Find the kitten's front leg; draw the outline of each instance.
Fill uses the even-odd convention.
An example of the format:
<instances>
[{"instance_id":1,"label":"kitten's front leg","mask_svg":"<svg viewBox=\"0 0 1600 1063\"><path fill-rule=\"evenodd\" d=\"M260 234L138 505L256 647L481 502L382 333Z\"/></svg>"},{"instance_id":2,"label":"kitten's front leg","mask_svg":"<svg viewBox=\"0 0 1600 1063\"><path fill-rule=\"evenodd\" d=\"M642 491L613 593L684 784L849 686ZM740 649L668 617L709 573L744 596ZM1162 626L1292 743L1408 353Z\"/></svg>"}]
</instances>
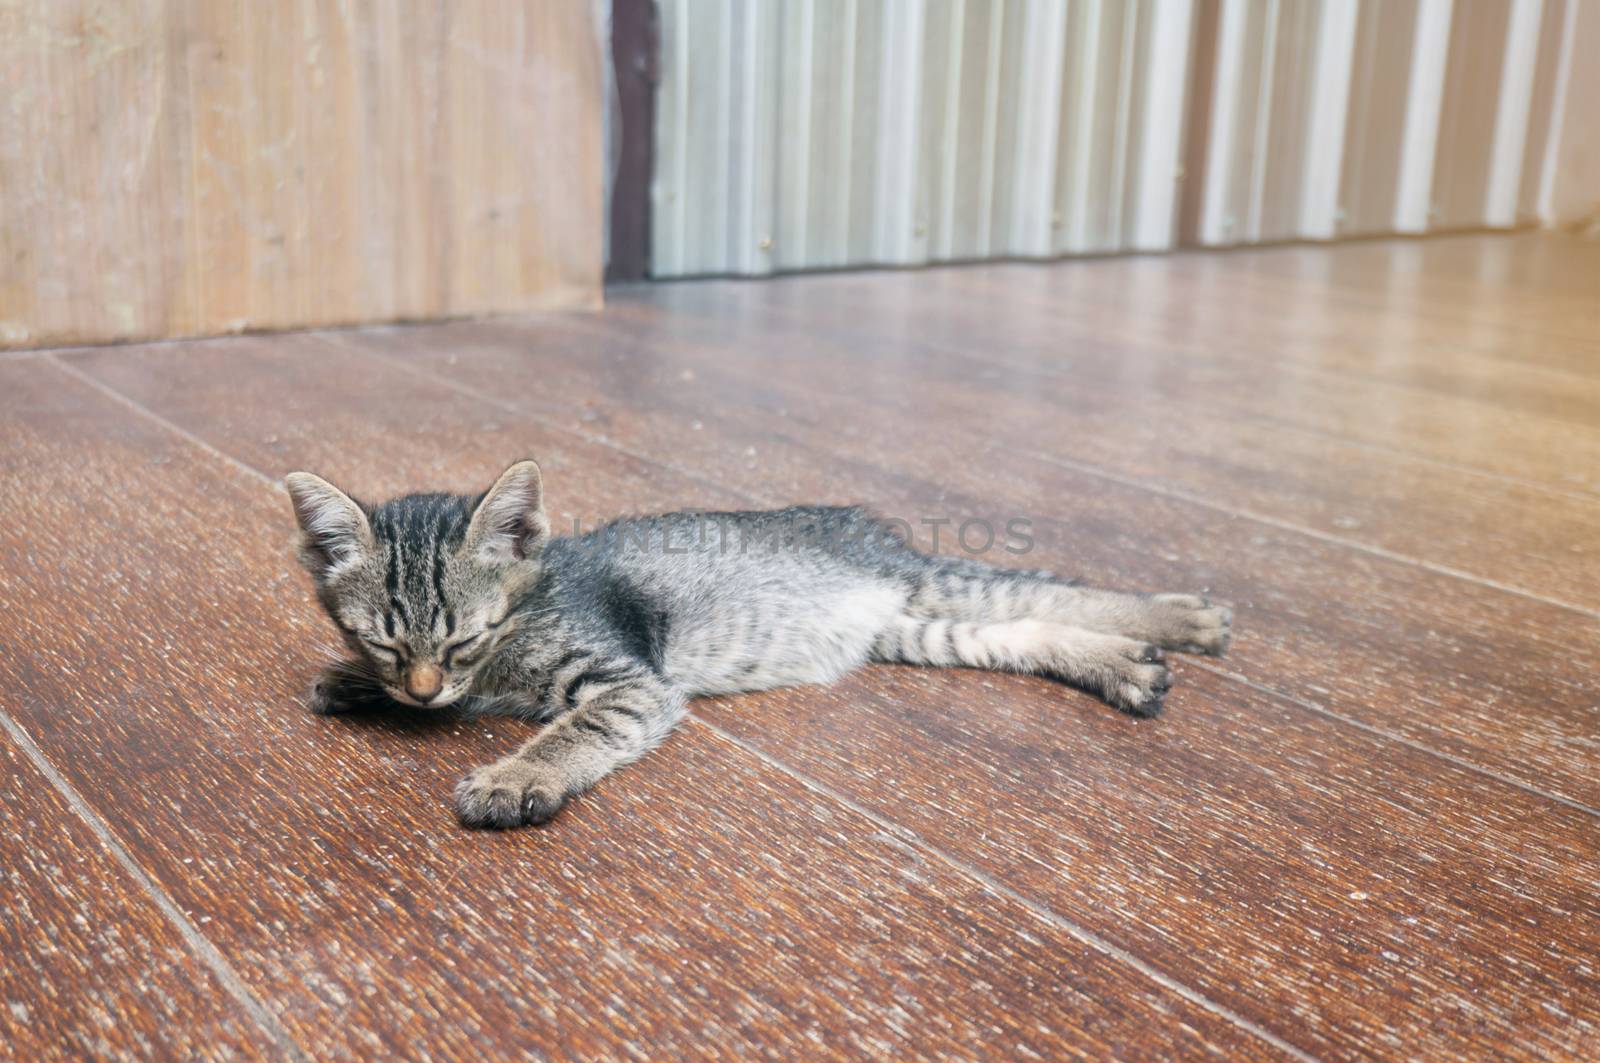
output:
<instances>
[{"instance_id":1,"label":"kitten's front leg","mask_svg":"<svg viewBox=\"0 0 1600 1063\"><path fill-rule=\"evenodd\" d=\"M653 676L642 673L621 678L610 672L585 685L581 678L573 696L577 706L512 755L469 774L455 789L455 806L460 821L466 826L500 828L543 823L554 817L569 799L598 782L603 776L654 748L685 714L685 699Z\"/></svg>"}]
</instances>

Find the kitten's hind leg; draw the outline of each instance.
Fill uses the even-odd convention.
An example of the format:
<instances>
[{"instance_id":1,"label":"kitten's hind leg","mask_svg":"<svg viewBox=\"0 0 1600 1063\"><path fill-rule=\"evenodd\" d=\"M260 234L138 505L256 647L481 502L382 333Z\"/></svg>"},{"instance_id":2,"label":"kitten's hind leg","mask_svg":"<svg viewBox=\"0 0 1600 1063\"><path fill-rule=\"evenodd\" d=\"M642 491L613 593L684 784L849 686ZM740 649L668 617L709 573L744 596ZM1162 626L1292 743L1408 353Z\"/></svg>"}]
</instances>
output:
<instances>
[{"instance_id":1,"label":"kitten's hind leg","mask_svg":"<svg viewBox=\"0 0 1600 1063\"><path fill-rule=\"evenodd\" d=\"M1145 637L1163 647L1184 652L1220 656L1225 653L1231 641L1232 609L1214 604L1201 595L1175 593L1128 596L1144 604L1136 622L1121 631L1134 637Z\"/></svg>"},{"instance_id":2,"label":"kitten's hind leg","mask_svg":"<svg viewBox=\"0 0 1600 1063\"><path fill-rule=\"evenodd\" d=\"M1048 588L1040 597L1040 608L1036 615L1044 619L1149 642L1170 650L1219 656L1225 652L1231 639L1232 610L1214 605L1204 597L1188 594L1137 594L1083 587Z\"/></svg>"},{"instance_id":3,"label":"kitten's hind leg","mask_svg":"<svg viewBox=\"0 0 1600 1063\"><path fill-rule=\"evenodd\" d=\"M513 754L468 775L455 790L455 806L460 821L466 826L500 828L543 823L554 817L567 802L613 770L638 758L656 745L678 724L687 709L684 697L661 682L647 668L596 670L593 680L579 677L569 695L576 706Z\"/></svg>"},{"instance_id":4,"label":"kitten's hind leg","mask_svg":"<svg viewBox=\"0 0 1600 1063\"><path fill-rule=\"evenodd\" d=\"M1154 716L1171 684L1159 647L1121 636L1032 619L983 623L902 615L894 620L879 636L872 653L875 660L947 667L967 667L1051 676L1099 696L1114 707L1136 716Z\"/></svg>"},{"instance_id":5,"label":"kitten's hind leg","mask_svg":"<svg viewBox=\"0 0 1600 1063\"><path fill-rule=\"evenodd\" d=\"M1229 645L1232 610L1214 605L1201 596L1185 594L1133 594L1082 586L1042 573L996 568L972 559L918 556L910 576L909 614L924 618L990 623L1035 619L1129 638L1184 652L1221 655Z\"/></svg>"}]
</instances>

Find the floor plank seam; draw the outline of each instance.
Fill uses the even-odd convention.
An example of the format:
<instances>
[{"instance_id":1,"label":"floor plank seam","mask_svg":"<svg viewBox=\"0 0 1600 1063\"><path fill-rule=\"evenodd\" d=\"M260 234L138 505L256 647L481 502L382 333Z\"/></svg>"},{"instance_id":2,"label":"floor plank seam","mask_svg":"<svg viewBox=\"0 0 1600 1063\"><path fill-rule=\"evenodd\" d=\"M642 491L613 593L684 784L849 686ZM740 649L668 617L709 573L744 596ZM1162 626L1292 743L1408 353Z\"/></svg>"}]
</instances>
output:
<instances>
[{"instance_id":1,"label":"floor plank seam","mask_svg":"<svg viewBox=\"0 0 1600 1063\"><path fill-rule=\"evenodd\" d=\"M1600 809L1508 776L1490 771L1466 759L1431 747L1414 739L1387 731L1377 726L1343 714L1309 700L1270 687L1205 660L1190 662L1197 668L1287 702L1305 710L1443 760L1463 770L1485 776L1528 793L1600 819Z\"/></svg>"},{"instance_id":2,"label":"floor plank seam","mask_svg":"<svg viewBox=\"0 0 1600 1063\"><path fill-rule=\"evenodd\" d=\"M1336 299L1343 299L1363 310L1381 311L1380 317L1402 316L1423 322L1470 326L1473 332L1490 331L1552 342L1579 344L1595 350L1600 350L1591 336L1550 329L1542 323L1535 327L1494 317L1476 317L1433 309L1429 298L1412 297L1403 302L1390 295L1374 295L1370 288L1335 278L1320 281ZM1304 293L1306 286L1303 281L1297 279L1286 284L1273 284L1271 293L1287 297ZM1229 276L1260 281L1270 277L1253 269L1231 272ZM1510 360L1489 351L1473 351L1478 356L1513 364ZM1584 370L1564 370L1586 375ZM1468 291L1453 294L1469 296Z\"/></svg>"},{"instance_id":3,"label":"floor plank seam","mask_svg":"<svg viewBox=\"0 0 1600 1063\"><path fill-rule=\"evenodd\" d=\"M1517 338L1584 346L1600 351L1590 337L1511 325L1501 322L1479 322L1482 326ZM1465 354L1494 363L1495 367L1510 370L1521 367L1524 363L1511 356L1498 353L1494 348L1466 348ZM1460 324L1460 319L1446 314L1413 306L1390 308L1413 319L1429 323ZM1593 369L1569 364L1535 363L1536 368L1569 375L1580 381L1590 381L1599 378ZM1415 347L1428 353L1449 346L1446 342L1434 340L1417 343ZM1373 304L1367 303L1361 309L1371 309Z\"/></svg>"},{"instance_id":4,"label":"floor plank seam","mask_svg":"<svg viewBox=\"0 0 1600 1063\"><path fill-rule=\"evenodd\" d=\"M1517 488L1592 505L1600 505L1600 492L1500 472L1476 466L1465 465L1424 454L1288 422L1266 415L1241 411L1240 418L1246 422L1298 433L1403 460L1415 462Z\"/></svg>"},{"instance_id":5,"label":"floor plank seam","mask_svg":"<svg viewBox=\"0 0 1600 1063\"><path fill-rule=\"evenodd\" d=\"M762 498L717 482L696 471L666 462L610 440L563 423L516 403L481 393L472 387L394 359L361 346L342 341L338 336L312 335L314 339L369 358L391 368L403 371L433 384L447 387L462 395L532 421L549 429L609 450L723 493L736 496L756 505L770 504Z\"/></svg>"},{"instance_id":6,"label":"floor plank seam","mask_svg":"<svg viewBox=\"0 0 1600 1063\"><path fill-rule=\"evenodd\" d=\"M882 816L844 794L811 777L702 718L691 714L686 721L704 728L812 791L860 816L909 845L939 859L950 868L976 882L985 891L1019 905L1044 922L1080 940L1092 948L1132 968L1164 988L1205 1009L1303 1063L1317 1063L1317 1058L1245 1017L1159 970L1138 956L1054 911L1043 903L1003 884L991 875L932 844L911 829Z\"/></svg>"},{"instance_id":7,"label":"floor plank seam","mask_svg":"<svg viewBox=\"0 0 1600 1063\"><path fill-rule=\"evenodd\" d=\"M1441 574L1464 579L1600 618L1600 611L1544 597L1533 592L1434 563L1391 552L1382 547L1339 537L1307 526L1263 516L1208 501L1204 497L1164 487L1095 466L1030 451L1019 451L1035 458L1130 487L1169 495L1221 512L1296 531L1428 569ZM1428 456L1358 440L1294 424L1288 424L1240 410L1240 419L1288 431L1292 431L1408 461L1424 464L1597 507L1597 520L1600 520L1600 494L1468 466L1462 466ZM1061 378L1066 374L967 353L962 349L921 340L923 346L992 366L1025 372L1048 378ZM606 330L598 322L571 320L563 323L603 336ZM533 321L519 318L497 323L525 333L538 327ZM825 401L833 396L804 384L789 384Z\"/></svg>"},{"instance_id":8,"label":"floor plank seam","mask_svg":"<svg viewBox=\"0 0 1600 1063\"><path fill-rule=\"evenodd\" d=\"M310 1060L272 1012L248 987L214 943L202 933L171 896L133 856L104 820L70 782L60 774L27 732L6 712L0 709L0 728L6 732L123 869L136 881L181 937L198 960L215 975L224 988L240 1005L285 1056L298 1060Z\"/></svg>"},{"instance_id":9,"label":"floor plank seam","mask_svg":"<svg viewBox=\"0 0 1600 1063\"><path fill-rule=\"evenodd\" d=\"M202 438L144 406L75 366L61 360L53 354L46 354L45 361L142 417L155 423L172 432L211 456L255 479L262 481L282 493L287 493L282 483L260 470L229 455Z\"/></svg>"},{"instance_id":10,"label":"floor plank seam","mask_svg":"<svg viewBox=\"0 0 1600 1063\"><path fill-rule=\"evenodd\" d=\"M717 483L697 474L686 472L671 464L644 456L605 440L555 422L513 402L484 394L471 387L372 352L366 352L375 360L401 368L431 383L448 387L464 395L595 445L606 447L633 458L737 496L757 505L773 505L772 500ZM1600 810L1554 794L1546 794L1511 777L1396 734L1319 707L1286 693L1213 667L1213 672L1226 681L1233 681L1340 723L1349 725L1407 746L1489 779L1546 797L1559 803L1600 817ZM1154 493L1158 489L1136 483L1125 485ZM1089 474L1112 478L1117 475L1096 471ZM146 411L154 419L166 423L159 415ZM1048 459L1054 464L1063 464L1057 459ZM1578 613L1587 615L1586 610L1576 609ZM344 350L346 344L334 343Z\"/></svg>"},{"instance_id":11,"label":"floor plank seam","mask_svg":"<svg viewBox=\"0 0 1600 1063\"><path fill-rule=\"evenodd\" d=\"M1061 929L1101 952L1130 966L1153 981L1305 1063L1319 1063L1316 1059L1254 1023L1166 975L1137 956L1066 919L1040 902L1004 885L985 873L926 841L908 828L882 817L743 742L707 721L691 716L692 722L713 732L751 756L794 779L809 790L859 815L940 860L987 891L1021 905L1036 917ZM60 366L116 398L119 402L202 449L205 453L222 459L230 466L280 492L284 490L280 483L260 470L220 452L215 447L132 399L111 390L75 368ZM170 916L184 921L178 927L187 937L191 932L214 953L218 961L226 966L225 960L172 903ZM68 795L82 816L99 818L75 791ZM140 876L154 896L161 888L141 870ZM227 968L239 992L250 993L241 980ZM532 416L520 408L509 407L520 416ZM52 782L60 778L51 769ZM106 843L112 844L107 830ZM10 723L0 717L0 723Z\"/></svg>"},{"instance_id":12,"label":"floor plank seam","mask_svg":"<svg viewBox=\"0 0 1600 1063\"><path fill-rule=\"evenodd\" d=\"M1196 505L1233 518L1247 520L1400 563L1419 568L1434 574L1460 580L1600 620L1600 611L1439 564L1273 517L1213 502L1187 491L1129 477L1042 452L1018 451L1038 460L1110 482Z\"/></svg>"},{"instance_id":13,"label":"floor plank seam","mask_svg":"<svg viewBox=\"0 0 1600 1063\"><path fill-rule=\"evenodd\" d=\"M1461 465L1418 452L1369 442L1327 431L1279 421L1240 406L1233 411L1243 421L1306 434L1351 446L1531 490L1545 492L1600 505L1600 491L1590 491L1473 466ZM1070 370L1060 370L1034 363L1023 363L986 355L981 348L961 346L920 338L911 345L937 353L968 359L983 365L1052 380L1069 380ZM522 331L538 327L534 318L516 317L494 322ZM1413 392L1417 390L1395 382L1380 379L1344 376L1340 379L1357 380ZM567 324L603 333L603 327L597 322L573 318ZM671 309L654 302L636 304L667 313ZM1305 367L1302 372L1329 372ZM774 312L787 313L786 308L776 307ZM1483 401L1464 397L1481 405Z\"/></svg>"},{"instance_id":14,"label":"floor plank seam","mask_svg":"<svg viewBox=\"0 0 1600 1063\"><path fill-rule=\"evenodd\" d=\"M1339 375L1346 379L1360 380L1386 391L1413 390L1404 382L1380 376L1354 375L1348 376L1311 363L1282 363L1282 368L1298 373ZM1145 345L1164 345L1170 354L1223 357L1247 371L1252 368L1249 361L1243 361L1236 356L1220 355L1214 350L1196 351L1174 346L1185 341L1164 336L1133 336L1124 338ZM1524 327L1515 329L1516 334L1533 339L1590 342L1589 337L1552 333ZM1071 312L1061 313L1061 306L1047 297L1035 298L1025 294L1022 298L1034 307L1071 319ZM1435 311L1421 311L1408 307L1406 312L1414 317L1447 320ZM1483 400L1459 395L1454 397L1481 405Z\"/></svg>"},{"instance_id":15,"label":"floor plank seam","mask_svg":"<svg viewBox=\"0 0 1600 1063\"><path fill-rule=\"evenodd\" d=\"M1531 410L1525 407L1497 402L1494 398L1472 390L1453 391L1436 389L1426 382L1413 379L1375 377L1359 369L1316 366L1303 366L1297 372L1323 377L1341 383L1368 385L1381 381L1392 390L1402 390L1417 398L1425 400L1445 400L1470 404L1497 414L1535 417L1550 424L1589 430L1590 423L1558 412ZM1600 382L1590 376L1563 369L1534 364L1522 366L1524 378L1562 378L1550 382L1565 388L1586 388ZM1496 371L1511 372L1511 365L1495 366Z\"/></svg>"},{"instance_id":16,"label":"floor plank seam","mask_svg":"<svg viewBox=\"0 0 1600 1063\"><path fill-rule=\"evenodd\" d=\"M847 798L832 793L825 784L817 783L782 762L768 759L774 769L781 771L817 794L843 806L916 845L918 849L934 856L996 896L1002 896L1028 909L1037 917L1050 922L1112 958L1123 960L1115 945L1074 924L1064 916L991 878L983 871L967 867L960 859L925 842L916 833L874 814ZM1380 728L1344 717L1299 698L1216 668L1209 668L1221 677L1261 691L1274 699L1281 699L1306 711L1313 711L1340 723L1348 723L1379 738L1398 742L1420 752L1443 759L1462 770L1509 784L1529 793L1593 815L1600 815L1599 811L1496 774L1479 766L1405 738L1387 733ZM140 405L137 401L91 378L83 371L63 366L72 376L81 376L96 389L213 456L220 457L228 464L281 491L278 481L258 469L228 455L186 429L167 420L165 416ZM660 462L632 453L602 438L596 439L541 417L511 402L497 401L497 405L531 421L548 425L556 431L629 456L658 468L677 470ZM406 367L409 371L434 383L443 383L484 403L491 400L469 388L434 376L427 371ZM1234 1023L1233 1014L1198 993L1191 1000ZM1124 960L1148 977L1159 978L1160 971L1143 965L1136 954L1127 954L1132 960ZM755 756L760 753L705 721L697 721ZM696 480L745 497L752 497L696 475ZM389 357L373 354L378 361L389 362ZM1172 990L1182 993L1179 982ZM1312 1058L1299 1051L1299 1058Z\"/></svg>"},{"instance_id":17,"label":"floor plank seam","mask_svg":"<svg viewBox=\"0 0 1600 1063\"><path fill-rule=\"evenodd\" d=\"M5 360L18 515L7 541L40 659L97 659L90 676L17 664L22 700L0 701L0 745L15 743L17 895L40 898L0 1018L48 1055L52 1040L300 1059L404 1042L437 1055L730 1044L777 1056L812 1042L845 1053L1198 1054L1304 1060L1393 1055L1581 1057L1600 1030L1590 971L1600 796L1592 787L1600 600L1587 527L1600 526L1600 480L1584 473L1600 433L1549 426L1600 408L1600 390L1510 375L1463 357L1479 333L1338 311L1325 291L1195 312L1209 272L1150 260L1148 292L977 269L981 284L797 280L621 294L608 315L551 314L203 340L119 351L80 346ZM458 829L449 790L462 764L488 763L542 728L469 716L318 721L302 712L299 682L340 646L279 539L295 527L282 477L295 467L325 471L372 501L419 489L480 487L510 452L539 456L560 482L549 515L570 536L607 515L873 499L880 511L996 519L1030 509L1042 523L1032 560L933 536L935 553L1054 568L1106 587L1201 590L1240 609L1243 635L1226 658L1173 654L1166 714L1151 731L1060 685L977 672L870 665L839 683L692 701L661 757L615 775L552 825L491 836ZM1307 277L1365 281L1456 315L1554 315L1593 333L1594 246L1579 272L1541 244L1534 259L1307 254ZM182 808L217 773L178 686L206 719L256 736L260 757L222 773L255 811L255 832ZM1274 357L1346 366L1418 387L1410 397L1275 372ZM133 638L101 647L51 623L107 604ZM1508 327L1500 348L1535 362L1569 355ZM1447 464L1455 459L1594 491L1584 496ZM1010 291L1067 298L1059 314L1007 306ZM110 729L52 725L50 708L73 705ZM1503 417L1429 398L1455 389L1497 405ZM216 632L197 660L172 657L196 628ZM1512 281L1578 288L1572 309ZM772 304L821 317L821 332L764 311ZM993 358L1031 359L1059 377L994 368ZM246 703L263 675L271 686L252 729ZM1143 306L1171 345L1121 316ZM1085 288L1111 306L1072 321ZM917 335L983 354L936 356ZM1239 391L1240 364L1267 377Z\"/></svg>"}]
</instances>

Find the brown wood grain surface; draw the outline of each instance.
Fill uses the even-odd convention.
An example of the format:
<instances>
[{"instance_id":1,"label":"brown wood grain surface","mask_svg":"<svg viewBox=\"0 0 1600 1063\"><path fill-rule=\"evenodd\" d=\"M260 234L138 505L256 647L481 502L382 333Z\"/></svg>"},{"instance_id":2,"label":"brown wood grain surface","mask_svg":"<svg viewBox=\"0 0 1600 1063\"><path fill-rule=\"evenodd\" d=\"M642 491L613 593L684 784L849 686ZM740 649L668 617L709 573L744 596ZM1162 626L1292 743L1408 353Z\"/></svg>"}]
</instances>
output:
<instances>
[{"instance_id":1,"label":"brown wood grain surface","mask_svg":"<svg viewBox=\"0 0 1600 1063\"><path fill-rule=\"evenodd\" d=\"M845 336L866 354L922 342L972 354L1002 369L1021 369L1164 406L1171 402L1316 433L1499 476L1592 493L1600 488L1600 428L1590 412L1600 391L1592 375L1463 353L1454 327L1433 338L1404 327L1397 339L1352 327L1359 314L1320 314L1309 288L1296 300L1270 288L1253 292L1207 258L1184 270L1162 259L1133 259L1093 272L1086 262L1043 273L1018 264L939 272L923 285L903 273L866 289L844 276L781 279L767 295L724 282L716 310L725 317L754 302L757 314L784 314L815 337ZM1002 343L992 339L994 307L1005 306L1009 326ZM1534 317L1552 311L1542 300L1525 299L1522 312ZM673 286L651 293L664 299L705 293Z\"/></svg>"},{"instance_id":2,"label":"brown wood grain surface","mask_svg":"<svg viewBox=\"0 0 1600 1063\"><path fill-rule=\"evenodd\" d=\"M1243 251L1220 265L1228 272L1275 280L1286 291L1320 289L1337 307L1353 297L1369 307L1403 311L1432 327L1455 322L1454 335L1463 340L1479 339L1488 354L1519 356L1544 365L1536 355L1541 346L1556 356L1595 346L1596 309L1590 299L1600 278L1600 267L1588 242L1533 233L1487 239L1470 235L1401 242L1377 241L1340 247L1338 256L1322 256L1315 247L1287 247ZM1514 346L1483 343L1493 336ZM1544 313L1528 314L1530 304L1543 308ZM1584 371L1600 372L1591 362Z\"/></svg>"},{"instance_id":3,"label":"brown wood grain surface","mask_svg":"<svg viewBox=\"0 0 1600 1063\"><path fill-rule=\"evenodd\" d=\"M0 1055L19 1060L53 1058L238 1058L270 1053L280 1046L229 992L131 872L119 863L7 731L0 732L0 888ZM13 685L6 700L19 693Z\"/></svg>"},{"instance_id":4,"label":"brown wood grain surface","mask_svg":"<svg viewBox=\"0 0 1600 1063\"><path fill-rule=\"evenodd\" d=\"M1550 237L1251 251L1239 255L626 289L603 315L162 345L0 361L0 444L11 519L0 525L0 601L17 601L28 657L0 655L13 716L307 1053L650 1055L1590 1058L1600 1049L1600 798L1595 715L1600 667L1589 448L1600 352L1583 298L1600 246ZM458 831L443 800L456 775L525 734L518 725L312 720L296 697L331 638L290 560L280 475L308 466L369 497L421 486L474 490L514 456L543 460L558 528L652 508L862 500L903 517L1034 517L1037 562L1130 588L1201 588L1236 605L1238 638L1224 661L1179 660L1166 716L1135 722L1043 680L880 667L828 687L705 701L665 748L605 783L544 831L485 837Z\"/></svg>"},{"instance_id":5,"label":"brown wood grain surface","mask_svg":"<svg viewBox=\"0 0 1600 1063\"><path fill-rule=\"evenodd\" d=\"M714 722L1063 913L1319 1057L1350 1058L1389 1044L1421 1057L1464 1057L1489 1038L1505 1058L1541 1059L1600 1047L1600 979L1591 963L1600 942L1594 817L1459 770L1412 748L1348 731L1322 717L1181 665L1166 717L1152 725L1106 717L1103 707L1033 680L899 670L854 677L836 689L724 700L699 710Z\"/></svg>"},{"instance_id":6,"label":"brown wood grain surface","mask_svg":"<svg viewBox=\"0 0 1600 1063\"><path fill-rule=\"evenodd\" d=\"M836 692L807 690L725 702L705 710L720 727L1059 910L1311 1053L1344 1056L1384 1040L1461 1054L1489 1027L1501 1038L1522 1037L1533 1056L1591 1043L1597 1030L1581 990L1594 920L1592 817L1200 669L1183 667L1167 721L1171 749L1083 698L1028 681L896 671L858 679ZM366 424L356 438L395 430L391 413L362 406L366 375L392 357L395 407L407 409L437 388L431 419L479 415L546 435L553 423L727 484L745 499L889 498L891 512L1005 515L1004 506L1042 497L1065 498L1050 559L1097 578L1154 588L1197 579L1240 605L1240 638L1226 668L1260 673L1266 686L1329 683L1355 716L1375 704L1374 725L1415 734L1434 748L1546 782L1564 747L1520 736L1549 677L1528 665L1509 676L1480 614L1528 639L1510 658L1540 652L1527 632L1571 631L1572 613L1274 528L1239 531L1240 520L1040 462L963 463L978 411L938 406L906 379L899 391L833 363L811 376L841 383L824 402L773 359L748 353L743 332L687 361L679 337L619 331L547 321L531 328L465 325L274 340L270 353L222 342L182 359L161 348L73 359L95 376L245 460L288 464L235 443L284 422L278 412L218 387L191 398L193 380L260 379L261 365L286 364L341 434L354 416ZM1403 658L1438 660L1439 632L1396 630L1395 604L1426 600L1428 624L1474 649L1453 662L1447 690L1433 673L1413 683ZM1578 737L1587 723L1579 709L1594 671L1581 656L1569 674L1572 713L1556 723ZM1470 994L1477 1010L1447 1022L1428 1006L1443 990ZM1592 766L1576 744L1562 782L1585 797ZM1515 937L1521 925L1548 926L1559 948ZM1314 1014L1294 1011L1308 984L1328 988ZM1576 853L1556 871L1516 853ZM1448 953L1408 967L1404 958L1449 941ZM1471 701L1491 684L1504 691L1482 712ZM920 432L905 410L928 415L941 431ZM1597 652L1592 622L1579 652ZM1187 904L1209 905L1206 918L1190 918ZM586 396L576 411L562 396Z\"/></svg>"},{"instance_id":7,"label":"brown wood grain surface","mask_svg":"<svg viewBox=\"0 0 1600 1063\"><path fill-rule=\"evenodd\" d=\"M13 502L0 544L29 659L3 658L5 688L24 691L13 712L49 756L309 1054L473 1056L531 1051L586 1057L731 1052L758 1055L1197 1055L1281 1057L1273 1043L1147 974L1035 905L996 890L892 827L853 811L698 724L562 816L562 830L489 835L459 831L444 801L454 777L521 737L511 723L471 727L407 718L370 722L310 718L297 697L331 640L287 559L283 499L263 478L42 358L0 365L0 438ZM275 404L223 361L233 431L246 436L274 424ZM337 402L309 359L290 377L301 402ZM622 465L603 451L588 469L600 505ZM374 488L393 472L380 451L368 450L370 464L347 475ZM317 430L325 445L354 444L364 426L341 428L330 415ZM481 409L459 410L458 434L481 420Z\"/></svg>"},{"instance_id":8,"label":"brown wood grain surface","mask_svg":"<svg viewBox=\"0 0 1600 1063\"><path fill-rule=\"evenodd\" d=\"M532 326L458 326L448 330L456 344L363 334L340 336L340 344L364 344L408 365L426 365L439 381L474 387L508 414L521 407L694 474L714 476L752 502L866 501L905 519L982 517L998 528L1019 514L1034 521L1039 541L1033 559L1088 579L1140 589L1201 587L1234 604L1239 616L1236 650L1220 667L1247 680L1587 805L1600 808L1600 752L1594 744L1593 706L1600 700L1600 622L1590 615L1189 501L1155 494L1040 458L1012 443L1011 428L1026 423L1027 399L1006 400L1004 423L989 421L973 406L919 400L909 369L899 387L832 365L806 375L810 385L786 384L791 371L705 345L676 343L671 336L625 337L615 344L586 324L589 342L575 346L556 322ZM550 394L583 394L583 410L554 410ZM130 364L119 371L129 381L145 374ZM150 379L141 393L158 393L164 384ZM1531 554L1545 549L1535 540L1518 548ZM472 355L444 353L463 343Z\"/></svg>"},{"instance_id":9,"label":"brown wood grain surface","mask_svg":"<svg viewBox=\"0 0 1600 1063\"><path fill-rule=\"evenodd\" d=\"M987 410L1004 402L1009 437L1018 449L1059 458L1165 490L1186 493L1210 505L1299 527L1497 581L1508 580L1535 593L1600 611L1600 552L1593 548L1592 528L1600 518L1600 496L1499 478L1216 407L1178 391L1163 397L1144 385L1147 376L1165 371L1159 363L1139 373L1140 347L1125 348L1121 366L1108 376L1059 371L1040 354L1029 370L995 362L980 334L945 331L938 342L916 342L917 371L909 377L896 347L933 334L902 309L906 330L892 330L881 321L866 335L851 322L872 317L834 319L819 332L806 313L756 302L757 294L729 285L714 291L678 285L617 299L616 310L630 309L647 297L632 328L608 323L607 339L620 333L641 342L681 338L686 359L707 348L713 336L749 352L739 365L813 389L820 385L899 400L912 417L936 402L967 411L956 429L984 431ZM1564 373L1550 386L1569 407L1573 421L1590 422L1600 405L1600 382L1577 381ZM1499 364L1484 387L1503 394L1518 374ZM1391 397L1390 410L1409 409L1405 395Z\"/></svg>"}]
</instances>

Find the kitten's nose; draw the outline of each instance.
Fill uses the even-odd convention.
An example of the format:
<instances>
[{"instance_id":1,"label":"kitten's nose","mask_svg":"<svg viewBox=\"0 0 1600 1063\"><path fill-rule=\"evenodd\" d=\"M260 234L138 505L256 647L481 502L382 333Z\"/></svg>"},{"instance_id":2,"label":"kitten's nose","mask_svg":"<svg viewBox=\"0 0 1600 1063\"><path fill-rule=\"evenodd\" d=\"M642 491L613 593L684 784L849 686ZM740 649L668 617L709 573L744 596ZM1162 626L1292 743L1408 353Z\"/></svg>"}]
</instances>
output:
<instances>
[{"instance_id":1,"label":"kitten's nose","mask_svg":"<svg viewBox=\"0 0 1600 1063\"><path fill-rule=\"evenodd\" d=\"M442 688L442 672L438 667L430 663L420 663L408 670L405 680L405 688L408 694L419 702L426 703L438 695Z\"/></svg>"}]
</instances>

